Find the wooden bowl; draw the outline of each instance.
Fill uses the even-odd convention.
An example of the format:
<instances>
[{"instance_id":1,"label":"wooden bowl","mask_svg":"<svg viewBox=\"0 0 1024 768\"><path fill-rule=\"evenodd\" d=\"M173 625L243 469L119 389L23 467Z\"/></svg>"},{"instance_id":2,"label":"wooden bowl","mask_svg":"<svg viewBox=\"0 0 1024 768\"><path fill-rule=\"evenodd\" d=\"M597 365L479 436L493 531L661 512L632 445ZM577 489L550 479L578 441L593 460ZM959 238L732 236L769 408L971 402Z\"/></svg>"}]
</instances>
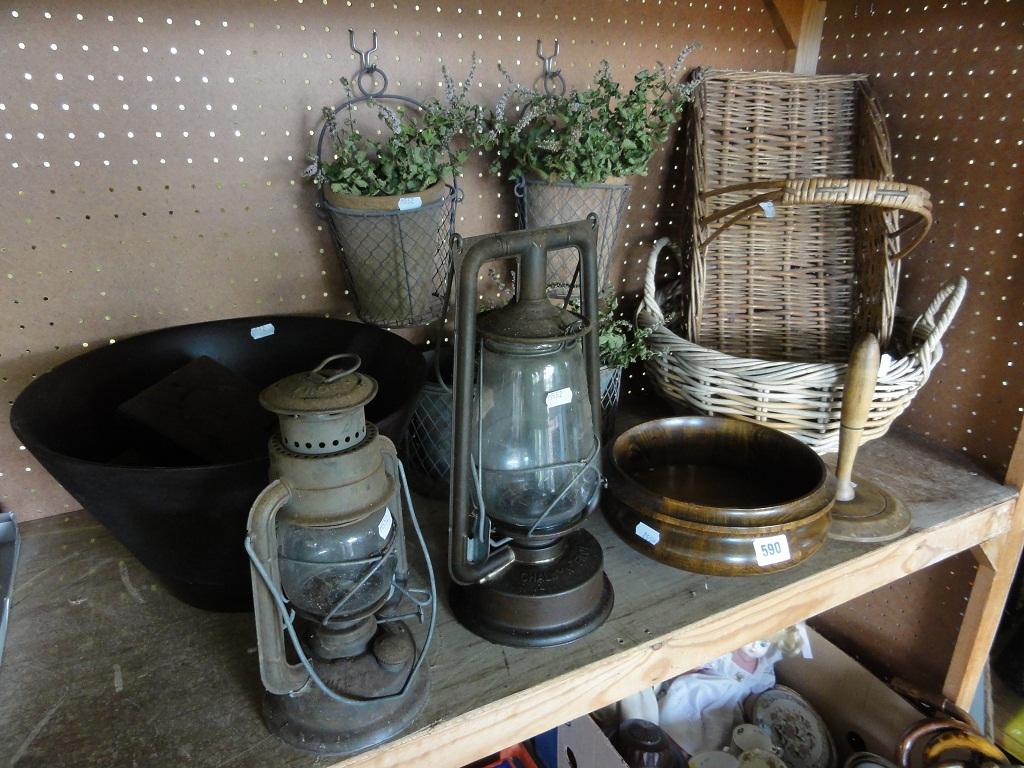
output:
<instances>
[{"instance_id":1,"label":"wooden bowl","mask_svg":"<svg viewBox=\"0 0 1024 768\"><path fill-rule=\"evenodd\" d=\"M611 497L604 506L609 521L630 544L661 561L687 570L718 575L748 575L773 572L795 565L815 552L826 539L835 495L835 478L815 452L796 439L771 428L721 417L676 417L643 423L621 434L609 448L606 467Z\"/></svg>"}]
</instances>

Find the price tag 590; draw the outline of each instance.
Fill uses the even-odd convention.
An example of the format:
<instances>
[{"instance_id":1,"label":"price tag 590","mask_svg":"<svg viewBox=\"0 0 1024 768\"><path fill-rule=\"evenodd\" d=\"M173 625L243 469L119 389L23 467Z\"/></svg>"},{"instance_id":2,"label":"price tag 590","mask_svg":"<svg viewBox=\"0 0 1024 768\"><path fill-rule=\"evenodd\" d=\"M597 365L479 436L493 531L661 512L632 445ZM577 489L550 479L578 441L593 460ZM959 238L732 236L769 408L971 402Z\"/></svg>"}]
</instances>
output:
<instances>
[{"instance_id":1,"label":"price tag 590","mask_svg":"<svg viewBox=\"0 0 1024 768\"><path fill-rule=\"evenodd\" d=\"M788 540L785 534L760 538L753 541L757 565L762 567L788 561L791 557Z\"/></svg>"}]
</instances>

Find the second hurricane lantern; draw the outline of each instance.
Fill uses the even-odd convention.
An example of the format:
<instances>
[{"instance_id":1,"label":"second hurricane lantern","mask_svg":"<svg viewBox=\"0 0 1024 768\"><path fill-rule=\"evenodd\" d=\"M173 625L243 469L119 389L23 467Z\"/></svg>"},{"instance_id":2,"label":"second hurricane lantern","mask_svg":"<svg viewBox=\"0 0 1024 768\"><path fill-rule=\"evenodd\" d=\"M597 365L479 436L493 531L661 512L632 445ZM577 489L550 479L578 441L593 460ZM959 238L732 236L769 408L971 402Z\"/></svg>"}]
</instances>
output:
<instances>
[{"instance_id":1,"label":"second hurricane lantern","mask_svg":"<svg viewBox=\"0 0 1024 768\"><path fill-rule=\"evenodd\" d=\"M514 646L546 646L570 642L600 626L611 610L614 595L604 571L602 550L596 539L580 527L599 500L602 479L600 471L600 400L597 322L596 216L588 220L546 228L484 236L468 241L460 272L456 360L452 475L450 565L454 583L450 601L457 618L472 631L494 642ZM548 300L545 281L547 252L571 246L580 252L582 315ZM478 273L484 262L516 258L518 295L509 305L476 315Z\"/></svg>"}]
</instances>

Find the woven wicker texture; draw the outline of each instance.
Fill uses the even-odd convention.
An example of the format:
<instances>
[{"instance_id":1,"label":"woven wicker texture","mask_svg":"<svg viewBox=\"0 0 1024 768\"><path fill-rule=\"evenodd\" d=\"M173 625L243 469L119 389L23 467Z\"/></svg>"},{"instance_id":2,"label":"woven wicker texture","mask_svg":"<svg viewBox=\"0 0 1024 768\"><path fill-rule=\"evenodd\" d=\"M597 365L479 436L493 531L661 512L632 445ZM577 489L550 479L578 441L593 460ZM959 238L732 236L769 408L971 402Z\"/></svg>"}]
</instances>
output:
<instances>
[{"instance_id":1,"label":"woven wicker texture","mask_svg":"<svg viewBox=\"0 0 1024 768\"><path fill-rule=\"evenodd\" d=\"M693 343L672 331L659 307L660 292L654 290L654 275L659 253L670 244L664 237L656 243L650 259L643 303L638 314L639 325L655 328L649 343L660 354L644 364L661 395L684 410L735 417L764 424L794 435L821 454L837 449L843 390L847 367L846 362L822 363L775 361L735 356ZM888 351L879 373L862 442L881 437L924 385L942 355L941 338L952 321L966 293L967 282L963 277L943 287L924 313L914 322L897 321Z\"/></svg>"},{"instance_id":2,"label":"woven wicker texture","mask_svg":"<svg viewBox=\"0 0 1024 768\"><path fill-rule=\"evenodd\" d=\"M321 201L320 205L327 213L333 240L337 249L358 316L365 322L379 326L398 327L425 325L443 317L447 305L452 260L450 243L457 191L414 210L377 211L342 209Z\"/></svg>"},{"instance_id":3,"label":"woven wicker texture","mask_svg":"<svg viewBox=\"0 0 1024 768\"><path fill-rule=\"evenodd\" d=\"M528 179L516 186L516 194L521 206L522 220L525 228L534 228L583 220L592 212L598 215L599 231L597 248L599 287L607 285L611 256L617 244L623 214L626 208L631 188L627 183L599 184L583 187L564 182L552 183ZM574 249L560 249L548 253L547 283L551 284L570 285L579 259Z\"/></svg>"},{"instance_id":4,"label":"woven wicker texture","mask_svg":"<svg viewBox=\"0 0 1024 768\"><path fill-rule=\"evenodd\" d=\"M818 361L845 359L852 334L872 329L885 345L893 324L899 264L885 258L898 252L895 214L880 210L816 205L778 206L773 217L762 215L737 221L708 243L717 213L748 202L751 194L743 187L709 198L708 192L759 181L820 177L892 180L892 165L884 119L865 76L805 76L785 74L711 72L688 110L687 253L693 256L688 265L691 284L686 333L693 340L724 351L773 359Z\"/></svg>"},{"instance_id":5,"label":"woven wicker texture","mask_svg":"<svg viewBox=\"0 0 1024 768\"><path fill-rule=\"evenodd\" d=\"M851 340L870 330L880 338L889 356L879 375L865 440L882 435L923 385L941 354L940 340L966 292L965 280L945 287L920 320L894 330L899 259L920 242L931 223L931 204L926 190L893 181L889 141L881 111L864 76L808 76L784 74L710 72L687 112L688 160L685 192L688 214L682 255L676 252L675 279L656 291L657 259L668 241L659 241L650 255L638 323L657 328L651 342L663 354L645 364L658 389L666 398L687 409L754 420L790 432L820 452L836 449L843 382Z\"/></svg>"}]
</instances>

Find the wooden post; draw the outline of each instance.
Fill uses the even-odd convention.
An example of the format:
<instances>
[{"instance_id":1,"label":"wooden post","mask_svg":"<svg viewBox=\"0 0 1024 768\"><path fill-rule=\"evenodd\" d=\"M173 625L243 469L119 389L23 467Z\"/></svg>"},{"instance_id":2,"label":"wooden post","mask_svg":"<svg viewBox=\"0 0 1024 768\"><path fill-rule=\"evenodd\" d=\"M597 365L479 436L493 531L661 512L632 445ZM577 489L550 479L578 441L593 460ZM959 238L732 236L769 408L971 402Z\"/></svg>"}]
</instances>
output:
<instances>
[{"instance_id":1,"label":"wooden post","mask_svg":"<svg viewBox=\"0 0 1024 768\"><path fill-rule=\"evenodd\" d=\"M982 543L971 550L978 563L977 571L943 688L943 694L963 708L969 708L974 698L978 683L984 670L1014 577L1024 543L1024 502L1019 496L1015 503L1010 530L1002 536ZM1024 422L1015 444L1004 483L1019 489L1024 488Z\"/></svg>"},{"instance_id":2,"label":"wooden post","mask_svg":"<svg viewBox=\"0 0 1024 768\"><path fill-rule=\"evenodd\" d=\"M786 68L800 74L816 74L826 8L826 0L764 0L772 17L774 25L786 48Z\"/></svg>"}]
</instances>

